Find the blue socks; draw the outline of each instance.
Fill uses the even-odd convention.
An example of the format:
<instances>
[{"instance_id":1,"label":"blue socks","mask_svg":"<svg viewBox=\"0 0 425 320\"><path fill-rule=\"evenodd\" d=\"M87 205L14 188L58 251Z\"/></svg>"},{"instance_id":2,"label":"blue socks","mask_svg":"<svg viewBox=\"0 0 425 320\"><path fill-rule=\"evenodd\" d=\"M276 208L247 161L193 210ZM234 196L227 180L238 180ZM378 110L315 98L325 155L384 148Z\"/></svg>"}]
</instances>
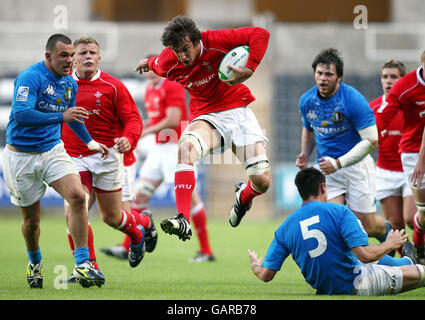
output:
<instances>
[{"instance_id":1,"label":"blue socks","mask_svg":"<svg viewBox=\"0 0 425 320\"><path fill-rule=\"evenodd\" d=\"M376 237L377 240L381 243L385 241L387 236L389 232L392 228L391 224L389 222L385 222L386 230L386 232L384 236L382 237Z\"/></svg>"},{"instance_id":2,"label":"blue socks","mask_svg":"<svg viewBox=\"0 0 425 320\"><path fill-rule=\"evenodd\" d=\"M28 257L31 264L39 264L41 262L42 258L40 248L39 248L35 251L31 252L27 250Z\"/></svg>"},{"instance_id":3,"label":"blue socks","mask_svg":"<svg viewBox=\"0 0 425 320\"><path fill-rule=\"evenodd\" d=\"M77 266L85 262L90 260L90 258L88 246L84 247L82 247L74 250L74 257L75 263Z\"/></svg>"},{"instance_id":4,"label":"blue socks","mask_svg":"<svg viewBox=\"0 0 425 320\"><path fill-rule=\"evenodd\" d=\"M411 259L407 257L395 258L392 257L388 255L385 255L384 257L379 260L377 264L380 265L394 266L413 265L413 263Z\"/></svg>"}]
</instances>

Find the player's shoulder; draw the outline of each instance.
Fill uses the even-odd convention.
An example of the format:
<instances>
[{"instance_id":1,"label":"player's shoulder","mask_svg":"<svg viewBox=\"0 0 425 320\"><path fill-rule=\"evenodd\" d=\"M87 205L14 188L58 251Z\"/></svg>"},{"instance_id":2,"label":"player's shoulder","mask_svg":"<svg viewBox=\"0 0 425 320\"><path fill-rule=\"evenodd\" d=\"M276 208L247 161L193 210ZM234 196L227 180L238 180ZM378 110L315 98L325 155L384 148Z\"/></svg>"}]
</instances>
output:
<instances>
[{"instance_id":1,"label":"player's shoulder","mask_svg":"<svg viewBox=\"0 0 425 320\"><path fill-rule=\"evenodd\" d=\"M117 78L114 76L104 71L100 71L99 78L102 80L109 82L113 84L122 84L122 81Z\"/></svg>"},{"instance_id":2,"label":"player's shoulder","mask_svg":"<svg viewBox=\"0 0 425 320\"><path fill-rule=\"evenodd\" d=\"M382 103L382 95L378 97L369 102L369 106L373 109L376 107L381 105Z\"/></svg>"},{"instance_id":3,"label":"player's shoulder","mask_svg":"<svg viewBox=\"0 0 425 320\"><path fill-rule=\"evenodd\" d=\"M17 80L30 80L35 81L40 80L44 77L46 77L46 73L47 69L43 68L44 62L42 61L37 63L36 63L28 67L19 73Z\"/></svg>"},{"instance_id":4,"label":"player's shoulder","mask_svg":"<svg viewBox=\"0 0 425 320\"><path fill-rule=\"evenodd\" d=\"M300 99L300 105L303 105L308 101L313 98L317 95L317 86L314 86L301 95Z\"/></svg>"},{"instance_id":5,"label":"player's shoulder","mask_svg":"<svg viewBox=\"0 0 425 320\"><path fill-rule=\"evenodd\" d=\"M390 92L395 92L401 94L407 90L411 89L412 88L417 84L419 80L417 79L420 77L419 72L420 68L418 68L408 73L400 79L395 83L392 89L394 88L395 89Z\"/></svg>"},{"instance_id":6,"label":"player's shoulder","mask_svg":"<svg viewBox=\"0 0 425 320\"><path fill-rule=\"evenodd\" d=\"M164 70L169 70L178 64L178 59L171 48L167 47L162 50L159 56L154 59L153 64L155 65L159 65L160 68Z\"/></svg>"}]
</instances>

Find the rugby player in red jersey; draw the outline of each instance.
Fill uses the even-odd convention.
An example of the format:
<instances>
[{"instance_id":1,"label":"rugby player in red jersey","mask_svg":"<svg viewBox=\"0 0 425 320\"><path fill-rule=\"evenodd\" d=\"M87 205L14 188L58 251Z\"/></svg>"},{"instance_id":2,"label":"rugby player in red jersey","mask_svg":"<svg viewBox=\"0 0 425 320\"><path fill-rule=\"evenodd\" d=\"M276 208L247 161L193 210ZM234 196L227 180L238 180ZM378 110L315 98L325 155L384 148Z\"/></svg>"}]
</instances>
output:
<instances>
[{"instance_id":1,"label":"rugby player in red jersey","mask_svg":"<svg viewBox=\"0 0 425 320\"><path fill-rule=\"evenodd\" d=\"M386 104L380 107L375 114L379 133L382 135L387 130L393 118L397 116L398 112L402 110L404 121L399 147L403 169L407 180L410 185L416 205L418 211L414 218L413 225L414 229L413 236L413 241L417 249L418 258L421 264L425 261L424 247L425 223L425 184L423 177L425 170L425 147L421 148L421 146L424 142L423 136L424 132L425 108L425 77L424 73L425 61L425 50L421 56L421 66L415 70L412 71L396 82L390 91L386 100Z\"/></svg>"},{"instance_id":2,"label":"rugby player in red jersey","mask_svg":"<svg viewBox=\"0 0 425 320\"><path fill-rule=\"evenodd\" d=\"M266 192L270 184L270 168L265 146L267 141L253 112L247 105L255 100L248 88L241 83L253 76L266 51L270 34L266 29L254 27L200 31L193 20L184 16L177 16L168 23L162 35L162 44L166 47L159 56L140 60L135 70L141 73L151 70L158 75L180 83L190 94L190 105L189 124L179 139L178 162L175 174L175 188L177 215L170 219L163 220L160 225L165 232L177 235L181 240L191 239L190 214L191 196L196 183L194 171L194 162L211 152L224 150L230 148L244 166L249 178L246 184L241 182L236 184L236 200L229 214L229 221L232 227L238 226L246 211L250 209L253 198ZM219 65L224 56L232 49L242 45L249 46L249 59L245 67L231 68L235 73L234 77L221 82L218 76Z\"/></svg>"},{"instance_id":3,"label":"rugby player in red jersey","mask_svg":"<svg viewBox=\"0 0 425 320\"><path fill-rule=\"evenodd\" d=\"M387 129L379 138L379 144L376 173L376 184L377 200L379 200L384 214L391 224L393 229L403 230L406 224L413 229L413 218L416 212L416 208L411 189L404 176L400 153L399 152L399 144L403 122L403 114L400 109L394 118L390 123ZM406 74L406 66L400 61L391 60L382 65L381 76L381 82L383 90L383 94L369 103L370 107L376 112L382 107L386 106L386 99L393 85L402 77Z\"/></svg>"},{"instance_id":4,"label":"rugby player in red jersey","mask_svg":"<svg viewBox=\"0 0 425 320\"><path fill-rule=\"evenodd\" d=\"M76 164L82 180L88 194L94 189L98 207L104 222L110 226L119 230L130 236L131 240L130 251L128 259L131 267L137 266L143 258L145 250L145 243L151 224L150 218L121 209L122 189L124 165L123 160L123 154L132 150L136 147L142 131L143 126L141 116L133 99L125 86L117 79L99 69L100 55L99 45L96 40L90 37L81 37L74 42L76 51L72 76L78 84L77 105L84 107L88 112L90 116L85 122L88 132L110 149L111 155L107 160L103 160L78 141L68 126L64 125L62 129L62 138L66 150ZM89 246L91 259L95 259L92 231Z\"/></svg>"}]
</instances>

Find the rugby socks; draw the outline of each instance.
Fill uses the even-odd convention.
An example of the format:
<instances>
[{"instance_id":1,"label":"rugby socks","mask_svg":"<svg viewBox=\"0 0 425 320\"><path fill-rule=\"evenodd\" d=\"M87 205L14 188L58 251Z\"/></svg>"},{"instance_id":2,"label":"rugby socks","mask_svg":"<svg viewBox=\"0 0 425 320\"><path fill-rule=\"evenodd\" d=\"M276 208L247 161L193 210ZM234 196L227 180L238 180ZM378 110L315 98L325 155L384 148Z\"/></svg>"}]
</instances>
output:
<instances>
[{"instance_id":1,"label":"rugby socks","mask_svg":"<svg viewBox=\"0 0 425 320\"><path fill-rule=\"evenodd\" d=\"M263 194L262 193L255 189L250 180L248 180L247 186L243 189L240 195L241 201L244 206L249 205L252 201L252 199L259 195Z\"/></svg>"},{"instance_id":2,"label":"rugby socks","mask_svg":"<svg viewBox=\"0 0 425 320\"><path fill-rule=\"evenodd\" d=\"M89 259L90 261L96 269L99 269L96 259L96 256L94 246L94 241L93 232L90 223L88 225L88 241ZM67 229L67 232L69 244L74 255L75 257L75 248L73 240L71 235Z\"/></svg>"},{"instance_id":3,"label":"rugby socks","mask_svg":"<svg viewBox=\"0 0 425 320\"><path fill-rule=\"evenodd\" d=\"M412 265L414 264L412 260L408 257L395 258L388 255L386 255L380 259L377 263L378 265L397 266Z\"/></svg>"},{"instance_id":4,"label":"rugby socks","mask_svg":"<svg viewBox=\"0 0 425 320\"><path fill-rule=\"evenodd\" d=\"M136 209L132 208L131 213L133 216L135 220L137 225L141 225L146 229L150 227L151 222L149 217L143 214L140 214L138 209ZM128 235L126 235L123 240L121 244L126 250L128 253L130 247L131 239ZM146 208L145 206L143 210L147 209Z\"/></svg>"},{"instance_id":5,"label":"rugby socks","mask_svg":"<svg viewBox=\"0 0 425 320\"><path fill-rule=\"evenodd\" d=\"M142 234L141 230L137 227L137 223L135 218L134 215L124 210L121 210L122 215L120 223L117 228L119 230L126 234L130 237L131 241L132 244L135 245L140 244L142 238Z\"/></svg>"},{"instance_id":6,"label":"rugby socks","mask_svg":"<svg viewBox=\"0 0 425 320\"><path fill-rule=\"evenodd\" d=\"M176 168L174 185L175 187L175 193L176 201L177 213L182 213L190 224L190 215L191 201L192 193L195 187L196 183L194 168L193 164L179 163Z\"/></svg>"},{"instance_id":7,"label":"rugby socks","mask_svg":"<svg viewBox=\"0 0 425 320\"><path fill-rule=\"evenodd\" d=\"M384 242L386 239L388 234L392 228L392 227L391 223L387 221L386 223L385 221L385 226L386 230L385 235L381 236L375 237L380 243Z\"/></svg>"},{"instance_id":8,"label":"rugby socks","mask_svg":"<svg viewBox=\"0 0 425 320\"><path fill-rule=\"evenodd\" d=\"M197 235L200 247L200 252L208 255L212 255L211 249L209 244L207 226L207 219L205 209L202 202L191 209L191 216Z\"/></svg>"},{"instance_id":9,"label":"rugby socks","mask_svg":"<svg viewBox=\"0 0 425 320\"><path fill-rule=\"evenodd\" d=\"M143 211L147 209L147 204L145 203L139 203L133 202L132 205L131 209L132 213L137 212L137 213L141 213Z\"/></svg>"},{"instance_id":10,"label":"rugby socks","mask_svg":"<svg viewBox=\"0 0 425 320\"><path fill-rule=\"evenodd\" d=\"M41 262L42 258L41 251L39 247L36 251L29 251L27 250L28 257L31 264L39 264Z\"/></svg>"},{"instance_id":11,"label":"rugby socks","mask_svg":"<svg viewBox=\"0 0 425 320\"><path fill-rule=\"evenodd\" d=\"M419 246L424 246L425 242L424 240L425 230L422 226L420 226L417 219L419 214L421 213L417 212L414 217L413 222L414 222L413 241L414 245Z\"/></svg>"},{"instance_id":12,"label":"rugby socks","mask_svg":"<svg viewBox=\"0 0 425 320\"><path fill-rule=\"evenodd\" d=\"M89 248L87 246L85 247L78 248L74 250L74 255L75 265L80 265L85 262L90 260Z\"/></svg>"}]
</instances>

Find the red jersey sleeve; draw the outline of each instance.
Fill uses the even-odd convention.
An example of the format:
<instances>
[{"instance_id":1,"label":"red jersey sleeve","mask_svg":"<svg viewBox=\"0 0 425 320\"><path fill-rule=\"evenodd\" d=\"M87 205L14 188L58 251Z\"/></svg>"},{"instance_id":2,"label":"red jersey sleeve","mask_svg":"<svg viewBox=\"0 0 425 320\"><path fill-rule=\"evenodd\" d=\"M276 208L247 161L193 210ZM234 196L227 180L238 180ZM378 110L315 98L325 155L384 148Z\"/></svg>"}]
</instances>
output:
<instances>
[{"instance_id":1,"label":"red jersey sleeve","mask_svg":"<svg viewBox=\"0 0 425 320\"><path fill-rule=\"evenodd\" d=\"M265 29L257 27L242 27L244 28L232 29L224 29L211 31L210 43L207 45L210 45L223 48L226 52L238 46L245 45L249 45L249 58L246 66L254 71L255 71L264 56L267 49L270 33Z\"/></svg>"},{"instance_id":2,"label":"red jersey sleeve","mask_svg":"<svg viewBox=\"0 0 425 320\"><path fill-rule=\"evenodd\" d=\"M131 95L125 86L120 82L117 91L116 104L115 104L118 115L119 120L123 127L121 136L125 136L128 140L131 145L132 150L136 148L138 140L140 139L143 127L142 117L141 119L140 113Z\"/></svg>"},{"instance_id":3,"label":"red jersey sleeve","mask_svg":"<svg viewBox=\"0 0 425 320\"><path fill-rule=\"evenodd\" d=\"M391 89L386 100L375 112L375 117L378 131L381 135L383 131L387 129L390 123L401 109L401 104L399 99L400 93L401 95L400 89L400 85L401 81L397 81Z\"/></svg>"}]
</instances>

